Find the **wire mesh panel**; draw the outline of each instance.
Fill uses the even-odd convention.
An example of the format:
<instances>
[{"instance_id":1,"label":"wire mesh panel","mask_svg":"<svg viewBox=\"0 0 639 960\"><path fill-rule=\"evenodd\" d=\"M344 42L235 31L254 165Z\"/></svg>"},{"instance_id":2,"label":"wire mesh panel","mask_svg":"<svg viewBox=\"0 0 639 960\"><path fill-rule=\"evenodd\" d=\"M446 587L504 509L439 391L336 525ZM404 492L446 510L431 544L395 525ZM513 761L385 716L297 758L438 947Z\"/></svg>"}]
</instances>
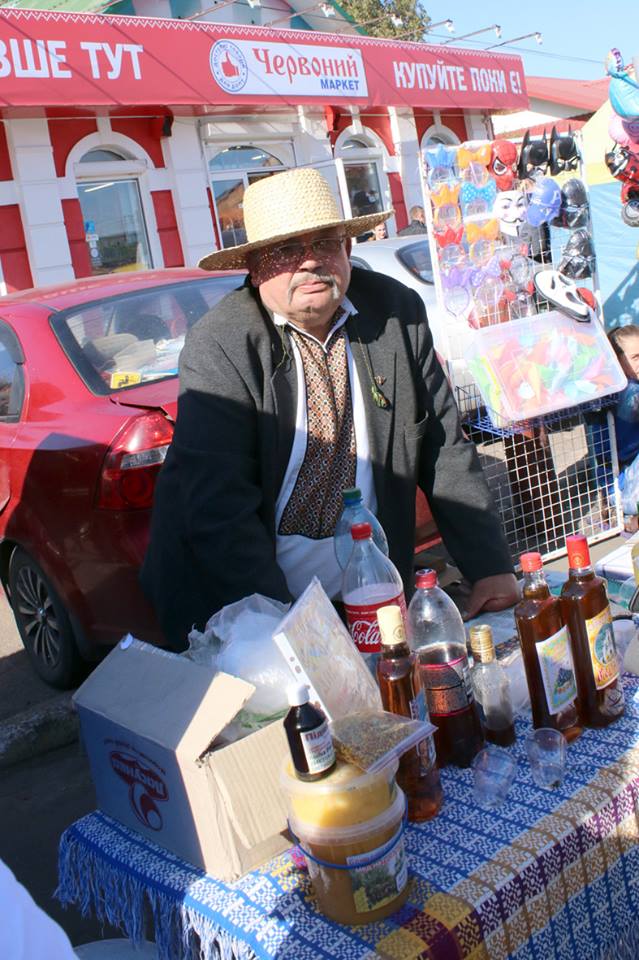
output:
<instances>
[{"instance_id":1,"label":"wire mesh panel","mask_svg":"<svg viewBox=\"0 0 639 960\"><path fill-rule=\"evenodd\" d=\"M497 505L514 563L526 551L539 551L547 558L565 552L565 537L574 533L584 533L591 542L603 539L620 528L622 523L613 421L608 409L601 406L574 408L504 428L496 428L473 387L456 390L466 432L476 445L485 475Z\"/></svg>"}]
</instances>

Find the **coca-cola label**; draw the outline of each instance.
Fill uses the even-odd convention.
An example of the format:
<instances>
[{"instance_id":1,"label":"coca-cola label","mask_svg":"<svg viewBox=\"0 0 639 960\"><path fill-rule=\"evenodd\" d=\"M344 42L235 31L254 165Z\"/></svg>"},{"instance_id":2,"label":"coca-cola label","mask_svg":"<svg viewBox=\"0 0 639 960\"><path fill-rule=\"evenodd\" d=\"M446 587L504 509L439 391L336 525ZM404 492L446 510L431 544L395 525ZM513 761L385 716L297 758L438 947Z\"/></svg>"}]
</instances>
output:
<instances>
[{"instance_id":1,"label":"coca-cola label","mask_svg":"<svg viewBox=\"0 0 639 960\"><path fill-rule=\"evenodd\" d=\"M395 596L372 604L355 604L344 603L349 631L359 651L364 654L375 653L381 651L381 640L377 616L377 611L383 607L394 605L398 605L402 613L402 618L406 618L406 605L403 591Z\"/></svg>"}]
</instances>

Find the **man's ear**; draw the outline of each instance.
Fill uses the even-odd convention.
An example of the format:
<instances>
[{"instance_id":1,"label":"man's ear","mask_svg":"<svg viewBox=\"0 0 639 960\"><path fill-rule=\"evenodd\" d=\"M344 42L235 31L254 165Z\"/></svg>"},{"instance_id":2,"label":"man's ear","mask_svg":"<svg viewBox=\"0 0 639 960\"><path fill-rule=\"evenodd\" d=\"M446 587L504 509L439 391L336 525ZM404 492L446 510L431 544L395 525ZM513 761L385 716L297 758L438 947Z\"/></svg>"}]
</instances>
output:
<instances>
[{"instance_id":1,"label":"man's ear","mask_svg":"<svg viewBox=\"0 0 639 960\"><path fill-rule=\"evenodd\" d=\"M255 281L253 275L249 272L248 278L250 283L253 287L257 289L258 285Z\"/></svg>"},{"instance_id":2,"label":"man's ear","mask_svg":"<svg viewBox=\"0 0 639 960\"><path fill-rule=\"evenodd\" d=\"M352 247L352 239L351 237L347 237L345 241L345 249L348 257L350 258Z\"/></svg>"}]
</instances>

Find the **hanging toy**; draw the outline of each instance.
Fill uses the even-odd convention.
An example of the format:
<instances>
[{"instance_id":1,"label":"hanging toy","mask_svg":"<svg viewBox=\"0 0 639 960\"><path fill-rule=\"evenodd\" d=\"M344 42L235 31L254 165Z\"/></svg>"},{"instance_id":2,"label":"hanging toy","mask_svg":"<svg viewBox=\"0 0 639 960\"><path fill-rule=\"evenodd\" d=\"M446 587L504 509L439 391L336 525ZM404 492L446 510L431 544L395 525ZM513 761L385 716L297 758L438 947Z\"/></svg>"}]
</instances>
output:
<instances>
[{"instance_id":1,"label":"hanging toy","mask_svg":"<svg viewBox=\"0 0 639 960\"><path fill-rule=\"evenodd\" d=\"M546 174L548 170L549 158L545 131L542 139L531 140L529 131L526 132L522 141L518 167L518 175L520 180L535 179Z\"/></svg>"},{"instance_id":2,"label":"hanging toy","mask_svg":"<svg viewBox=\"0 0 639 960\"><path fill-rule=\"evenodd\" d=\"M591 299L583 296L581 292L582 288L578 288L572 279L553 269L548 269L537 272L534 276L534 285L540 295L551 304L575 319L584 322L591 321Z\"/></svg>"},{"instance_id":3,"label":"hanging toy","mask_svg":"<svg viewBox=\"0 0 639 960\"><path fill-rule=\"evenodd\" d=\"M613 48L607 56L605 64L607 72L610 77L609 88L609 99L614 110L622 118L633 120L639 119L639 87L633 66L623 66L623 61L619 50Z\"/></svg>"},{"instance_id":4,"label":"hanging toy","mask_svg":"<svg viewBox=\"0 0 639 960\"><path fill-rule=\"evenodd\" d=\"M551 175L555 176L561 173L577 169L580 157L575 138L570 127L568 134L558 134L556 128L553 126L551 134L550 145L550 156L549 167Z\"/></svg>"},{"instance_id":5,"label":"hanging toy","mask_svg":"<svg viewBox=\"0 0 639 960\"><path fill-rule=\"evenodd\" d=\"M624 222L630 226L639 226L639 155L630 152L628 148L616 143L610 152L605 154L605 162L612 176L621 181L622 185L621 194L622 209L621 216Z\"/></svg>"},{"instance_id":6,"label":"hanging toy","mask_svg":"<svg viewBox=\"0 0 639 960\"><path fill-rule=\"evenodd\" d=\"M574 279L586 278L591 276L595 258L590 236L587 230L579 227L570 237L564 249L558 271Z\"/></svg>"},{"instance_id":7,"label":"hanging toy","mask_svg":"<svg viewBox=\"0 0 639 960\"><path fill-rule=\"evenodd\" d=\"M571 229L587 225L589 218L589 207L586 189L582 181L577 178L571 178L565 182L561 189L561 208L555 221L555 225Z\"/></svg>"},{"instance_id":8,"label":"hanging toy","mask_svg":"<svg viewBox=\"0 0 639 960\"><path fill-rule=\"evenodd\" d=\"M536 180L528 199L527 220L532 226L537 227L544 223L548 223L556 217L560 210L562 197L559 185L553 180L547 177L541 177Z\"/></svg>"},{"instance_id":9,"label":"hanging toy","mask_svg":"<svg viewBox=\"0 0 639 960\"><path fill-rule=\"evenodd\" d=\"M493 207L493 214L499 221L502 234L512 237L517 237L520 228L526 219L527 196L522 190L509 190L498 192Z\"/></svg>"},{"instance_id":10,"label":"hanging toy","mask_svg":"<svg viewBox=\"0 0 639 960\"><path fill-rule=\"evenodd\" d=\"M513 186L517 170L517 148L510 140L498 139L491 144L491 156L488 171L493 176L500 191L510 191Z\"/></svg>"},{"instance_id":11,"label":"hanging toy","mask_svg":"<svg viewBox=\"0 0 639 960\"><path fill-rule=\"evenodd\" d=\"M425 158L427 166L427 178L429 186L433 188L453 181L455 177L454 172L454 165L457 151L456 147L447 146L440 144L435 147L432 147L425 150Z\"/></svg>"}]
</instances>

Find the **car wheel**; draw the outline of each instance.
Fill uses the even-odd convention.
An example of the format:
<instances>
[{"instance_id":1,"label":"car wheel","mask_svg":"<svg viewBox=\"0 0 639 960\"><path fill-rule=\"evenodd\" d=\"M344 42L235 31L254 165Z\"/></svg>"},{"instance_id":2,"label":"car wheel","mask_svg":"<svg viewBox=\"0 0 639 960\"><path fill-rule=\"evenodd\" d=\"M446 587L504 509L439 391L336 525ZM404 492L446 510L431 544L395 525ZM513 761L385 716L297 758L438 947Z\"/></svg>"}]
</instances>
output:
<instances>
[{"instance_id":1,"label":"car wheel","mask_svg":"<svg viewBox=\"0 0 639 960\"><path fill-rule=\"evenodd\" d=\"M13 553L9 569L9 582L12 609L21 638L32 665L41 678L48 684L59 689L67 689L75 685L81 677L83 662L77 649L70 620L56 591L37 563L24 550L16 549Z\"/></svg>"}]
</instances>

